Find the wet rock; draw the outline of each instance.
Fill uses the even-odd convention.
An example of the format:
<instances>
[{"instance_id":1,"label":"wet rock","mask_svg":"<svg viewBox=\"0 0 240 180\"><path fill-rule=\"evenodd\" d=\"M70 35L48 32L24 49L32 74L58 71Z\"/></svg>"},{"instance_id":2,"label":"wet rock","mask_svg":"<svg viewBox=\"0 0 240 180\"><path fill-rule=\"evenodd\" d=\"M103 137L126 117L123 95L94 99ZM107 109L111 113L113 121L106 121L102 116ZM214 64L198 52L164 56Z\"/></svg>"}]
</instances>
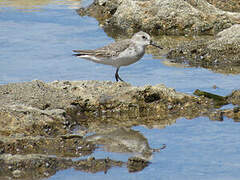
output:
<instances>
[{"instance_id":1,"label":"wet rock","mask_svg":"<svg viewBox=\"0 0 240 180\"><path fill-rule=\"evenodd\" d=\"M166 0L162 1L154 0L150 1L148 0L144 1L138 0L115 0L109 1L95 0L93 4L86 9L79 9L78 12L81 15L87 15L95 17L109 34L118 31L132 34L140 29L151 34L164 34L173 35L196 34L214 34L239 22L240 14L223 11L210 4L205 0Z\"/></svg>"},{"instance_id":2,"label":"wet rock","mask_svg":"<svg viewBox=\"0 0 240 180\"><path fill-rule=\"evenodd\" d=\"M208 41L194 41L188 44L184 44L170 51L167 56L170 60L171 58L173 62L187 63L193 66L200 66L208 68L218 72L233 73L240 73L240 50L239 46L240 42L240 25L235 25L217 34L216 39Z\"/></svg>"}]
</instances>

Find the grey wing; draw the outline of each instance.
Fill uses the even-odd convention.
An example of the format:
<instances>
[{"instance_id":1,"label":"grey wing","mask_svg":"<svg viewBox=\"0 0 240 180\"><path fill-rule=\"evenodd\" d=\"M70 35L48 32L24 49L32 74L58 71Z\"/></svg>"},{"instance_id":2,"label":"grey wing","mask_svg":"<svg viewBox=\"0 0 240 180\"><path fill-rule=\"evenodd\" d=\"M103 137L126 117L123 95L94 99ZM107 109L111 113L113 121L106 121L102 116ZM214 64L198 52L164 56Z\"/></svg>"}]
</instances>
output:
<instances>
[{"instance_id":1,"label":"grey wing","mask_svg":"<svg viewBox=\"0 0 240 180\"><path fill-rule=\"evenodd\" d=\"M130 46L131 42L128 38L127 40L118 41L110 44L101 48L100 48L93 50L72 50L78 54L74 54L78 56L85 55L90 55L106 57L111 57L118 56L119 54Z\"/></svg>"},{"instance_id":2,"label":"grey wing","mask_svg":"<svg viewBox=\"0 0 240 180\"><path fill-rule=\"evenodd\" d=\"M98 52L105 52L103 53L108 54L108 56L118 56L119 54L130 46L131 42L129 39L125 39L127 40L118 41L110 44L101 48L95 50Z\"/></svg>"}]
</instances>

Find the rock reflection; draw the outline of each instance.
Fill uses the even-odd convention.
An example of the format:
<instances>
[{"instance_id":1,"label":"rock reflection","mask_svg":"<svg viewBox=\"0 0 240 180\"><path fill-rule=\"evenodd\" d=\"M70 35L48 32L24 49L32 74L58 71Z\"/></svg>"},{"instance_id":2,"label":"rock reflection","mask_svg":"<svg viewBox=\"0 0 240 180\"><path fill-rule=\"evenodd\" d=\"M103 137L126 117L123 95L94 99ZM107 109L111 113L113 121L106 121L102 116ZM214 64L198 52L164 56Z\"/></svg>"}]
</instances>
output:
<instances>
[{"instance_id":1,"label":"rock reflection","mask_svg":"<svg viewBox=\"0 0 240 180\"><path fill-rule=\"evenodd\" d=\"M145 160L150 160L152 157L152 153L161 149L153 149L149 147L148 141L140 132L127 128L121 128L117 129L103 133L97 133L93 135L89 136L86 137L86 141L88 141L98 145L103 145L103 149L108 152L129 153L130 153L137 157L141 158Z\"/></svg>"},{"instance_id":2,"label":"rock reflection","mask_svg":"<svg viewBox=\"0 0 240 180\"><path fill-rule=\"evenodd\" d=\"M115 167L120 167L126 164L125 162L112 160L108 158L106 159L99 159L91 158L75 161L74 162L72 159L38 154L18 155L6 154L2 154L0 157L0 180L7 179L22 179L26 180L39 179L44 179L54 175L58 171L71 168L89 173L104 172L106 173L110 168Z\"/></svg>"},{"instance_id":3,"label":"rock reflection","mask_svg":"<svg viewBox=\"0 0 240 180\"><path fill-rule=\"evenodd\" d=\"M96 159L93 157L91 157L85 160L82 160L74 162L74 169L80 171L82 171L90 173L104 172L106 174L109 169L113 167L120 167L124 165L124 162L120 161L118 161L112 160L108 158L104 159Z\"/></svg>"}]
</instances>

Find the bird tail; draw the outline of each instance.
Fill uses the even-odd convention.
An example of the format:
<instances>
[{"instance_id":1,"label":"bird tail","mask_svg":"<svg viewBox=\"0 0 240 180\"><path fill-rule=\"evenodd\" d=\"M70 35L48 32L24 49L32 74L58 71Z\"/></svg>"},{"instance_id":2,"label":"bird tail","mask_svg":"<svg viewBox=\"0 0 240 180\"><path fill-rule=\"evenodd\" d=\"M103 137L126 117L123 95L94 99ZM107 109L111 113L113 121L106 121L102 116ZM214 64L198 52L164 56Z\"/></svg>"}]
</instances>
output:
<instances>
[{"instance_id":1,"label":"bird tail","mask_svg":"<svg viewBox=\"0 0 240 180\"><path fill-rule=\"evenodd\" d=\"M84 55L82 54L73 54L73 56L77 56L78 57Z\"/></svg>"},{"instance_id":2,"label":"bird tail","mask_svg":"<svg viewBox=\"0 0 240 180\"><path fill-rule=\"evenodd\" d=\"M87 55L91 55L94 53L90 50L73 50L74 53L76 53L72 55L77 56L82 56Z\"/></svg>"},{"instance_id":3,"label":"bird tail","mask_svg":"<svg viewBox=\"0 0 240 180\"><path fill-rule=\"evenodd\" d=\"M72 51L76 53L72 55L75 56L85 59L98 63L100 63L104 64L99 58L95 56L95 52L92 50L74 50Z\"/></svg>"}]
</instances>

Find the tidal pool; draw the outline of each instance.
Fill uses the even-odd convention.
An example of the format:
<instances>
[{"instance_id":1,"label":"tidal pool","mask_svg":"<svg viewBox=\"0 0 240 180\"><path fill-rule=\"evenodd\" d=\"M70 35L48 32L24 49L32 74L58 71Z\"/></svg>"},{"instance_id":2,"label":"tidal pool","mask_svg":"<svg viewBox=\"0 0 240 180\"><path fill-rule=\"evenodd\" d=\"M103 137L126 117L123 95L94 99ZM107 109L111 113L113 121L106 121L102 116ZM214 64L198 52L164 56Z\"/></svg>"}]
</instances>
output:
<instances>
[{"instance_id":1,"label":"tidal pool","mask_svg":"<svg viewBox=\"0 0 240 180\"><path fill-rule=\"evenodd\" d=\"M0 45L1 49L0 60L0 84L29 81L37 79L49 82L57 80L89 80L114 81L115 68L82 60L72 56L72 49L88 49L100 47L115 40L106 34L95 19L90 17L80 17L76 11L79 7L88 5L92 1L56 0L35 1L31 0L0 0ZM152 130L141 126L131 127L135 131L139 131L147 140L151 148L159 148L165 143L167 147L159 152L154 152L149 165L139 172L129 173L125 166L112 168L105 174L104 172L92 173L83 172L72 168L60 171L47 179L97 179L101 178L108 179L202 179L239 179L240 157L240 144L239 123L226 118L222 121L211 121L205 116L190 120L183 118L163 127L156 126ZM162 83L179 91L192 94L196 88L221 95L227 95L235 89L239 89L240 75L224 74L216 73L206 69L174 65L169 65L166 61L165 57L155 58L150 54L146 54L140 61L130 66L121 68L119 73L122 78L133 85L142 86L147 84L153 85ZM92 155L96 158L110 158L116 160L126 161L132 154L126 153L108 152L99 147Z\"/></svg>"},{"instance_id":2,"label":"tidal pool","mask_svg":"<svg viewBox=\"0 0 240 180\"><path fill-rule=\"evenodd\" d=\"M119 167L110 169L105 175L104 172L93 173L87 173L70 169L59 172L49 179L77 179L81 178L86 179L95 179L99 178L110 179L152 179L228 179L238 179L239 175L238 170L240 166L239 149L239 123L236 123L229 119L224 119L224 122L212 121L206 118L202 117L191 120L184 119L178 119L176 123L166 127L163 129L149 129L140 126L131 128L140 132L147 138L149 145L153 148L157 148L163 144L166 144L166 148L160 151L154 153L150 164L140 172L130 173L126 167L119 168ZM93 156L97 158L110 157L111 159L127 161L129 155L113 153L107 153L100 149L94 152Z\"/></svg>"}]
</instances>

